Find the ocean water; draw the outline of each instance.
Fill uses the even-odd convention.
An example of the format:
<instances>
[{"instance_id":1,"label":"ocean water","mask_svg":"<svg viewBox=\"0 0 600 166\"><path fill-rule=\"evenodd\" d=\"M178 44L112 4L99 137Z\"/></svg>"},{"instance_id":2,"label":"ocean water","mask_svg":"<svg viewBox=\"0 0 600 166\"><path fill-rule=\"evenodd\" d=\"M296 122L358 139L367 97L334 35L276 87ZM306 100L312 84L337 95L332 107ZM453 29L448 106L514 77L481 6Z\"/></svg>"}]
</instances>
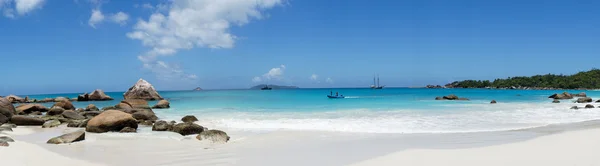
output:
<instances>
[{"instance_id":1,"label":"ocean water","mask_svg":"<svg viewBox=\"0 0 600 166\"><path fill-rule=\"evenodd\" d=\"M590 109L570 110L571 106L585 106L565 99L559 104L554 104L547 97L554 93L560 93L564 91L540 90L500 90L478 89L431 89L409 88L388 88L379 90L367 89L351 89L294 89L265 91L257 90L217 90L195 91L164 91L159 93L171 102L171 109L154 110L161 119L177 120L186 115L194 115L200 119L200 123L211 128L252 131L293 130L328 131L339 132L394 133L441 133L499 131L537 127L555 124L570 123L600 119L600 108ZM106 94L116 99L112 101L74 102L77 108L92 104L103 107L117 104L122 98L123 92L110 92ZM442 96L451 94L472 99L469 101L434 101L435 96ZM29 95L30 98L42 99L61 96L73 98L79 94L50 94L48 95ZM588 96L598 100L600 91L568 91L572 93L586 92ZM343 94L346 99L330 99L326 97L330 92ZM492 100L496 100L499 104L488 104ZM150 102L151 106L157 102Z\"/></svg>"}]
</instances>

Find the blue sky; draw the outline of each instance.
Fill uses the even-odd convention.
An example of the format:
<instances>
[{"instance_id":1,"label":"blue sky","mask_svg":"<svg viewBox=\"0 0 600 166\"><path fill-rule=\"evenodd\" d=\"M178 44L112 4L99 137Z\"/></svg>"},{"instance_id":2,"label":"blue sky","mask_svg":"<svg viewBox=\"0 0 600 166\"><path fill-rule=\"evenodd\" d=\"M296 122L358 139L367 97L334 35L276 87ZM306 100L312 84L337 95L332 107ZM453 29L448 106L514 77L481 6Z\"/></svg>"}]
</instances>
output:
<instances>
[{"instance_id":1,"label":"blue sky","mask_svg":"<svg viewBox=\"0 0 600 166\"><path fill-rule=\"evenodd\" d=\"M265 82L306 87L368 87L374 73L381 75L382 84L401 87L440 84L463 79L493 79L499 77L553 73L569 74L597 67L600 59L600 18L600 1L552 1L532 0L528 1L430 0L408 1L375 0L371 1L353 0L175 0L133 1L101 0L63 0L59 1L39 0L0 0L0 53L5 71L0 86L0 95L72 92L84 92L99 88L108 91L124 91L140 78L144 78L161 90L193 89L198 86L207 89L232 88L245 88Z\"/></svg>"}]
</instances>

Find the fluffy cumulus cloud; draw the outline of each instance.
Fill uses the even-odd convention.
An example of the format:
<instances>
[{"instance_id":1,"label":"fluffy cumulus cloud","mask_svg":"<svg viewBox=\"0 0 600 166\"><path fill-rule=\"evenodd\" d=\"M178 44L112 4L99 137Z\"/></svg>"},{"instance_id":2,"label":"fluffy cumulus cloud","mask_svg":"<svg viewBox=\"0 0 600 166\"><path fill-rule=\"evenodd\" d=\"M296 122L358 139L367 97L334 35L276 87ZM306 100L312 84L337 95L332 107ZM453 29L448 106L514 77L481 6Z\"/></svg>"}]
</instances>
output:
<instances>
[{"instance_id":1,"label":"fluffy cumulus cloud","mask_svg":"<svg viewBox=\"0 0 600 166\"><path fill-rule=\"evenodd\" d=\"M146 52L138 57L144 64L155 63L160 56L175 55L179 50L186 49L191 49L196 47L217 49L224 48L232 48L237 37L229 32L232 26L242 26L249 23L253 19L263 19L263 11L274 7L282 3L282 0L178 0L176 1L171 1L167 4L161 4L156 7L158 9L165 8L162 10L158 10L147 19L140 19L135 25L132 32L127 33L127 37L136 40L140 40L143 45L151 48Z\"/></svg>"},{"instance_id":2,"label":"fluffy cumulus cloud","mask_svg":"<svg viewBox=\"0 0 600 166\"><path fill-rule=\"evenodd\" d=\"M96 25L101 23L107 19L106 17L99 8L95 9L92 9L91 15L88 21L88 25L89 25L94 28L96 28ZM121 25L125 25L129 18L129 15L123 12L118 12L114 14L109 14L110 18L109 16L108 20Z\"/></svg>"},{"instance_id":3,"label":"fluffy cumulus cloud","mask_svg":"<svg viewBox=\"0 0 600 166\"><path fill-rule=\"evenodd\" d=\"M18 15L15 14L21 15L24 15L33 11L37 9L41 9L45 2L45 0L0 0L0 10L4 16L10 18L14 18Z\"/></svg>"},{"instance_id":4,"label":"fluffy cumulus cloud","mask_svg":"<svg viewBox=\"0 0 600 166\"><path fill-rule=\"evenodd\" d=\"M167 81L175 79L193 80L198 78L197 77L197 76L192 74L188 74L184 73L180 66L173 64L169 64L163 61L155 61L157 62L144 64L144 68L149 70L157 75L159 79Z\"/></svg>"},{"instance_id":5,"label":"fluffy cumulus cloud","mask_svg":"<svg viewBox=\"0 0 600 166\"><path fill-rule=\"evenodd\" d=\"M260 82L264 80L273 80L271 79L279 80L283 79L284 74L286 67L285 65L279 65L281 66L277 67L271 69L266 73L261 76L262 77L257 76L252 79L253 82Z\"/></svg>"},{"instance_id":6,"label":"fluffy cumulus cloud","mask_svg":"<svg viewBox=\"0 0 600 166\"><path fill-rule=\"evenodd\" d=\"M88 21L88 25L89 25L94 28L96 28L96 24L100 23L101 22L105 19L105 17L99 9L93 9L90 17Z\"/></svg>"},{"instance_id":7,"label":"fluffy cumulus cloud","mask_svg":"<svg viewBox=\"0 0 600 166\"><path fill-rule=\"evenodd\" d=\"M129 15L123 12L119 12L115 14L111 17L111 19L112 21L121 25L125 25L128 19L129 19Z\"/></svg>"}]
</instances>

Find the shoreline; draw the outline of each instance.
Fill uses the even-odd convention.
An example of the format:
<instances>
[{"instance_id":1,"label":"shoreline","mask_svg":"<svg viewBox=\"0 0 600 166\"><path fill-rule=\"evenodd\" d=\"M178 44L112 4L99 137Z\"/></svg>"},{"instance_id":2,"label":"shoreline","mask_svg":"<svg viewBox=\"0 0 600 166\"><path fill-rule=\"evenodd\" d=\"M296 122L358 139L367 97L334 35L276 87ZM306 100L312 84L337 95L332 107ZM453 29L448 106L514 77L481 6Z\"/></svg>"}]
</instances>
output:
<instances>
[{"instance_id":1,"label":"shoreline","mask_svg":"<svg viewBox=\"0 0 600 166\"><path fill-rule=\"evenodd\" d=\"M587 133L600 131L600 120L592 120L583 122L552 125L528 129L488 132L463 133L419 134L388 134L300 131L277 131L265 132L243 131L233 131L227 132L233 139L225 144L205 144L189 136L181 136L176 133L168 132L152 132L146 127L140 127L140 132L135 134L107 133L99 134L87 133L85 141L64 145L53 145L45 144L46 139L61 133L77 130L63 126L57 128L45 129L34 127L16 127L14 133L5 132L0 135L9 135L18 140L14 147L5 148L10 150L0 149L0 156L17 152L24 153L33 147L47 150L39 152L49 156L60 155L56 160L68 160L73 163L82 162L104 165L129 165L133 164L150 165L252 165L332 165L365 164L370 165L374 162L380 165L390 165L390 158L395 161L397 154L407 154L416 155L421 153L421 149L428 151L463 151L471 149L481 149L486 153L491 148L536 143L538 139L542 139L575 133ZM546 146L554 146L555 142L544 141ZM600 139L600 134L596 134L588 139ZM563 142L567 143L572 142L570 138L564 138ZM21 144L26 144L27 148L21 148Z\"/></svg>"}]
</instances>

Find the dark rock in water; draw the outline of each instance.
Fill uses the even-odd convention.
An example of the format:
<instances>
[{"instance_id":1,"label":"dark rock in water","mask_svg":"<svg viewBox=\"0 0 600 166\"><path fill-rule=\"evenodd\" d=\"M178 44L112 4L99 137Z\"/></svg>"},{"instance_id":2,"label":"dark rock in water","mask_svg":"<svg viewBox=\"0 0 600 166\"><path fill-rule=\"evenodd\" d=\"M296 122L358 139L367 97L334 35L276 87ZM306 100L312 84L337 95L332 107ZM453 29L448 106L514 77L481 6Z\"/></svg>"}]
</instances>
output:
<instances>
[{"instance_id":1,"label":"dark rock in water","mask_svg":"<svg viewBox=\"0 0 600 166\"><path fill-rule=\"evenodd\" d=\"M573 97L570 93L564 92L561 94L554 94L548 97L548 98L559 99L573 99Z\"/></svg>"},{"instance_id":2,"label":"dark rock in water","mask_svg":"<svg viewBox=\"0 0 600 166\"><path fill-rule=\"evenodd\" d=\"M460 98L458 99L457 100L469 101L471 99L465 98Z\"/></svg>"},{"instance_id":3,"label":"dark rock in water","mask_svg":"<svg viewBox=\"0 0 600 166\"><path fill-rule=\"evenodd\" d=\"M579 94L575 94L572 96L579 97L587 97L587 94L584 92L580 92Z\"/></svg>"},{"instance_id":4,"label":"dark rock in water","mask_svg":"<svg viewBox=\"0 0 600 166\"><path fill-rule=\"evenodd\" d=\"M218 130L208 130L200 133L196 138L199 140L207 140L212 142L213 143L224 143L228 142L230 138L225 132Z\"/></svg>"},{"instance_id":5,"label":"dark rock in water","mask_svg":"<svg viewBox=\"0 0 600 166\"><path fill-rule=\"evenodd\" d=\"M137 130L134 128L128 127L123 128L120 132L121 133L135 133Z\"/></svg>"},{"instance_id":6,"label":"dark rock in water","mask_svg":"<svg viewBox=\"0 0 600 166\"><path fill-rule=\"evenodd\" d=\"M91 101L101 101L112 100L114 99L104 93L101 89L97 89L93 91L93 92L88 95L88 100Z\"/></svg>"},{"instance_id":7,"label":"dark rock in water","mask_svg":"<svg viewBox=\"0 0 600 166\"><path fill-rule=\"evenodd\" d=\"M112 131L119 131L126 127L130 127L136 129L137 129L138 125L137 120L132 117L132 115L118 110L109 110L103 112L97 116L91 119L87 124L86 131L90 132L101 133Z\"/></svg>"},{"instance_id":8,"label":"dark rock in water","mask_svg":"<svg viewBox=\"0 0 600 166\"><path fill-rule=\"evenodd\" d=\"M155 122L152 128L152 131L168 131L172 130L173 126L173 124L168 123L165 121L161 121L163 120Z\"/></svg>"},{"instance_id":9,"label":"dark rock in water","mask_svg":"<svg viewBox=\"0 0 600 166\"><path fill-rule=\"evenodd\" d=\"M42 126L42 128L51 128L59 126L61 123L60 121L56 120L49 120L51 121L46 121Z\"/></svg>"},{"instance_id":10,"label":"dark rock in water","mask_svg":"<svg viewBox=\"0 0 600 166\"><path fill-rule=\"evenodd\" d=\"M574 106L569 109L576 109L574 110L580 109L576 106Z\"/></svg>"},{"instance_id":11,"label":"dark rock in water","mask_svg":"<svg viewBox=\"0 0 600 166\"><path fill-rule=\"evenodd\" d=\"M586 107L584 108L596 108L592 105L590 104L588 104L584 106Z\"/></svg>"},{"instance_id":12,"label":"dark rock in water","mask_svg":"<svg viewBox=\"0 0 600 166\"><path fill-rule=\"evenodd\" d=\"M494 100L493 100L489 103L491 104L495 104L498 103Z\"/></svg>"},{"instance_id":13,"label":"dark rock in water","mask_svg":"<svg viewBox=\"0 0 600 166\"><path fill-rule=\"evenodd\" d=\"M86 118L90 119L100 114L102 112L98 111L86 111L79 114L83 116Z\"/></svg>"},{"instance_id":14,"label":"dark rock in water","mask_svg":"<svg viewBox=\"0 0 600 166\"><path fill-rule=\"evenodd\" d=\"M90 104L83 110L86 111L100 111L94 104Z\"/></svg>"},{"instance_id":15,"label":"dark rock in water","mask_svg":"<svg viewBox=\"0 0 600 166\"><path fill-rule=\"evenodd\" d=\"M10 122L19 126L40 126L44 124L45 122L43 119L35 117L28 116L22 115L15 115L11 118Z\"/></svg>"},{"instance_id":16,"label":"dark rock in water","mask_svg":"<svg viewBox=\"0 0 600 166\"><path fill-rule=\"evenodd\" d=\"M63 97L58 97L54 99L54 102L61 102L66 101L70 102L69 98Z\"/></svg>"},{"instance_id":17,"label":"dark rock in water","mask_svg":"<svg viewBox=\"0 0 600 166\"><path fill-rule=\"evenodd\" d=\"M592 98L586 97L582 97L584 98L578 98L576 102L579 103L589 103L593 101Z\"/></svg>"},{"instance_id":18,"label":"dark rock in water","mask_svg":"<svg viewBox=\"0 0 600 166\"><path fill-rule=\"evenodd\" d=\"M173 126L173 132L179 133L180 134L184 136L189 135L195 134L199 134L204 131L204 127L201 126L197 124L190 122L186 122L184 123L180 123Z\"/></svg>"},{"instance_id":19,"label":"dark rock in water","mask_svg":"<svg viewBox=\"0 0 600 166\"><path fill-rule=\"evenodd\" d=\"M85 128L86 127L89 120L90 119L85 119L87 120L73 120L68 123L67 127L81 128Z\"/></svg>"},{"instance_id":20,"label":"dark rock in water","mask_svg":"<svg viewBox=\"0 0 600 166\"><path fill-rule=\"evenodd\" d=\"M6 142L0 141L0 147L7 147L10 145Z\"/></svg>"},{"instance_id":21,"label":"dark rock in water","mask_svg":"<svg viewBox=\"0 0 600 166\"><path fill-rule=\"evenodd\" d=\"M130 114L137 120L147 120L154 121L158 119L158 118L152 110L145 110L141 109L143 110L135 110L134 113Z\"/></svg>"},{"instance_id":22,"label":"dark rock in water","mask_svg":"<svg viewBox=\"0 0 600 166\"><path fill-rule=\"evenodd\" d=\"M0 142L13 142L15 141L11 138L7 136L0 136Z\"/></svg>"},{"instance_id":23,"label":"dark rock in water","mask_svg":"<svg viewBox=\"0 0 600 166\"><path fill-rule=\"evenodd\" d=\"M85 93L81 95L78 95L77 101L89 101L89 94L87 93Z\"/></svg>"},{"instance_id":24,"label":"dark rock in water","mask_svg":"<svg viewBox=\"0 0 600 166\"><path fill-rule=\"evenodd\" d=\"M39 102L43 103L54 102L54 99L50 98L46 98L39 101Z\"/></svg>"},{"instance_id":25,"label":"dark rock in water","mask_svg":"<svg viewBox=\"0 0 600 166\"><path fill-rule=\"evenodd\" d=\"M162 99L164 100L161 100L154 106L151 108L158 109L163 109L170 108L170 103L166 100Z\"/></svg>"},{"instance_id":26,"label":"dark rock in water","mask_svg":"<svg viewBox=\"0 0 600 166\"><path fill-rule=\"evenodd\" d=\"M51 139L46 142L49 144L61 144L77 142L85 140L85 132L84 130L80 130L72 133L62 135Z\"/></svg>"},{"instance_id":27,"label":"dark rock in water","mask_svg":"<svg viewBox=\"0 0 600 166\"><path fill-rule=\"evenodd\" d=\"M67 110L62 113L62 116L68 119L78 120L82 120L87 118L86 117L79 114L72 110Z\"/></svg>"},{"instance_id":28,"label":"dark rock in water","mask_svg":"<svg viewBox=\"0 0 600 166\"><path fill-rule=\"evenodd\" d=\"M516 96L523 96L521 94L517 94Z\"/></svg>"},{"instance_id":29,"label":"dark rock in water","mask_svg":"<svg viewBox=\"0 0 600 166\"><path fill-rule=\"evenodd\" d=\"M24 105L20 105L16 107L16 110L17 114L22 115L30 114L30 113L38 111L39 112L48 112L49 110L48 108L42 105L38 104L26 104Z\"/></svg>"},{"instance_id":30,"label":"dark rock in water","mask_svg":"<svg viewBox=\"0 0 600 166\"><path fill-rule=\"evenodd\" d=\"M444 98L440 97L436 97L435 100L446 100Z\"/></svg>"},{"instance_id":31,"label":"dark rock in water","mask_svg":"<svg viewBox=\"0 0 600 166\"><path fill-rule=\"evenodd\" d=\"M557 99L555 99L551 102L554 103L559 103L561 102Z\"/></svg>"},{"instance_id":32,"label":"dark rock in water","mask_svg":"<svg viewBox=\"0 0 600 166\"><path fill-rule=\"evenodd\" d=\"M136 84L131 87L128 91L124 93L124 99L134 99L153 100L159 100L163 99L158 93L152 85L146 81L142 79L140 79Z\"/></svg>"},{"instance_id":33,"label":"dark rock in water","mask_svg":"<svg viewBox=\"0 0 600 166\"><path fill-rule=\"evenodd\" d=\"M153 126L153 121L147 120L143 121L142 121L138 124L148 126Z\"/></svg>"},{"instance_id":34,"label":"dark rock in water","mask_svg":"<svg viewBox=\"0 0 600 166\"><path fill-rule=\"evenodd\" d=\"M65 110L64 108L60 107L52 107L47 113L47 115L52 116L57 115L61 115Z\"/></svg>"},{"instance_id":35,"label":"dark rock in water","mask_svg":"<svg viewBox=\"0 0 600 166\"><path fill-rule=\"evenodd\" d=\"M451 100L455 100L459 99L459 97L453 94L450 95L442 97L444 98L442 99Z\"/></svg>"},{"instance_id":36,"label":"dark rock in water","mask_svg":"<svg viewBox=\"0 0 600 166\"><path fill-rule=\"evenodd\" d=\"M74 110L76 109L72 103L68 100L61 100L63 101L56 102L53 106L53 107L57 106L65 109L66 110Z\"/></svg>"},{"instance_id":37,"label":"dark rock in water","mask_svg":"<svg viewBox=\"0 0 600 166\"><path fill-rule=\"evenodd\" d=\"M16 110L13 105L9 100L4 98L0 98L0 125L9 122L12 117L12 116L16 114Z\"/></svg>"},{"instance_id":38,"label":"dark rock in water","mask_svg":"<svg viewBox=\"0 0 600 166\"><path fill-rule=\"evenodd\" d=\"M184 116L181 120L184 122L195 122L199 120L195 117L196 116L191 115L188 115Z\"/></svg>"}]
</instances>

